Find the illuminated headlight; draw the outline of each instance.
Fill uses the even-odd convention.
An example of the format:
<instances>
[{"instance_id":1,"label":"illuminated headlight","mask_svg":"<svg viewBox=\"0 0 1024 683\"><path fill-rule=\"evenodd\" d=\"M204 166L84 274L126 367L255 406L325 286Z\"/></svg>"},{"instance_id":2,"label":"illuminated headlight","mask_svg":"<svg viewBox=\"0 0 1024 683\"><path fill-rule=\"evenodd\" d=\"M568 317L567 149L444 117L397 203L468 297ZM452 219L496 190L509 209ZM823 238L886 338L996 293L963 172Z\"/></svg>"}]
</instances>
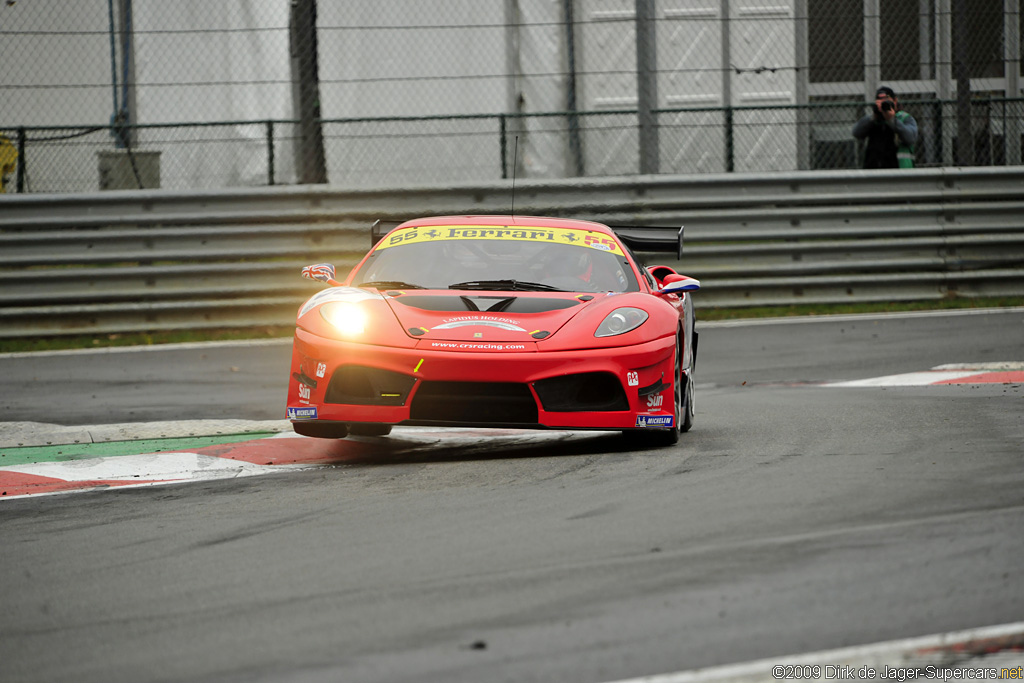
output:
<instances>
[{"instance_id":1,"label":"illuminated headlight","mask_svg":"<svg viewBox=\"0 0 1024 683\"><path fill-rule=\"evenodd\" d=\"M348 336L361 334L365 331L366 315L360 304L348 302L329 302L320 307L320 312L322 317L343 335Z\"/></svg>"},{"instance_id":2,"label":"illuminated headlight","mask_svg":"<svg viewBox=\"0 0 1024 683\"><path fill-rule=\"evenodd\" d=\"M616 309L607 316L595 332L595 337L606 337L618 335L634 330L646 321L649 316L645 311L635 308L625 307Z\"/></svg>"}]
</instances>

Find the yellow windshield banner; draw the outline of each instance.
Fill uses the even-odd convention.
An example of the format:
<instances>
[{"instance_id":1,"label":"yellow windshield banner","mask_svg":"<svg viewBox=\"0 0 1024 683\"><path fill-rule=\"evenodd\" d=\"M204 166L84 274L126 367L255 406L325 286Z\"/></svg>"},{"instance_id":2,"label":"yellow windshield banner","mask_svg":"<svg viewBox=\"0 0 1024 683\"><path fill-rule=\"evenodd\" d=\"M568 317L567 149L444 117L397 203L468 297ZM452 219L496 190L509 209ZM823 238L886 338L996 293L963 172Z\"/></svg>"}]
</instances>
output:
<instances>
[{"instance_id":1,"label":"yellow windshield banner","mask_svg":"<svg viewBox=\"0 0 1024 683\"><path fill-rule=\"evenodd\" d=\"M547 227L517 226L490 226L461 225L457 226L433 226L404 228L391 233L376 248L383 249L396 246L427 242L462 240L505 240L539 242L553 244L562 244L594 248L619 255L623 253L617 242L609 236L603 233L584 230Z\"/></svg>"}]
</instances>

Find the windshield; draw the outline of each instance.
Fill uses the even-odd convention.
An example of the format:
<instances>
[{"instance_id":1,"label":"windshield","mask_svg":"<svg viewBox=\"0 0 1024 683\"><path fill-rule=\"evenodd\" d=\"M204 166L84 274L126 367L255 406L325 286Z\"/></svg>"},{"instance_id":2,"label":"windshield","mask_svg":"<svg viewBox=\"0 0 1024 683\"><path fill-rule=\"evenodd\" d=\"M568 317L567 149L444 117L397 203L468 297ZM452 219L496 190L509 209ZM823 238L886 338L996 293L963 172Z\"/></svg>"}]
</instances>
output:
<instances>
[{"instance_id":1,"label":"windshield","mask_svg":"<svg viewBox=\"0 0 1024 683\"><path fill-rule=\"evenodd\" d=\"M602 233L558 228L507 228L500 226L442 226L425 228L408 228L392 233L378 246L356 274L352 282L357 286L373 286L399 289L419 287L431 289L483 289L505 291L627 292L640 290L635 275L619 244Z\"/></svg>"}]
</instances>

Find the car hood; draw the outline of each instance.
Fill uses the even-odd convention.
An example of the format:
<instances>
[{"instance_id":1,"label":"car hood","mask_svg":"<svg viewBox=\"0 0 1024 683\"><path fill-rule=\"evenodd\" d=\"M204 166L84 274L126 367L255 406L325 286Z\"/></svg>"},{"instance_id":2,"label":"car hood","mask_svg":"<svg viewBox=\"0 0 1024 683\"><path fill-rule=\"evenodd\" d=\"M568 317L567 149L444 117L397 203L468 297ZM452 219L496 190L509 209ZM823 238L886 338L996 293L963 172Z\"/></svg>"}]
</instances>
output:
<instances>
[{"instance_id":1,"label":"car hood","mask_svg":"<svg viewBox=\"0 0 1024 683\"><path fill-rule=\"evenodd\" d=\"M526 341L544 339L554 334L588 305L597 295L577 295L572 293L472 292L447 292L388 294L385 299L407 333L414 338L451 341Z\"/></svg>"}]
</instances>

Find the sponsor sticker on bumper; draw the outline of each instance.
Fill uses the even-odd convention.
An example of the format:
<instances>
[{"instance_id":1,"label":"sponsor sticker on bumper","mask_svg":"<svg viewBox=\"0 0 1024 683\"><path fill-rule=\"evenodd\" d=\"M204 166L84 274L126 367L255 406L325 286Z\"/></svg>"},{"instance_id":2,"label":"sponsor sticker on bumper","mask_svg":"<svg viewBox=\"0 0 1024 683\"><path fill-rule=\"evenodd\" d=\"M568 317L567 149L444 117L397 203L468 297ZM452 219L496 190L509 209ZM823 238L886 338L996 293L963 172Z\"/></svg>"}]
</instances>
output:
<instances>
[{"instance_id":1,"label":"sponsor sticker on bumper","mask_svg":"<svg viewBox=\"0 0 1024 683\"><path fill-rule=\"evenodd\" d=\"M670 415L637 415L636 424L636 428L670 428L674 426L674 416Z\"/></svg>"},{"instance_id":2,"label":"sponsor sticker on bumper","mask_svg":"<svg viewBox=\"0 0 1024 683\"><path fill-rule=\"evenodd\" d=\"M306 407L287 407L287 418L291 420L302 420L317 419L317 407L313 406Z\"/></svg>"}]
</instances>

